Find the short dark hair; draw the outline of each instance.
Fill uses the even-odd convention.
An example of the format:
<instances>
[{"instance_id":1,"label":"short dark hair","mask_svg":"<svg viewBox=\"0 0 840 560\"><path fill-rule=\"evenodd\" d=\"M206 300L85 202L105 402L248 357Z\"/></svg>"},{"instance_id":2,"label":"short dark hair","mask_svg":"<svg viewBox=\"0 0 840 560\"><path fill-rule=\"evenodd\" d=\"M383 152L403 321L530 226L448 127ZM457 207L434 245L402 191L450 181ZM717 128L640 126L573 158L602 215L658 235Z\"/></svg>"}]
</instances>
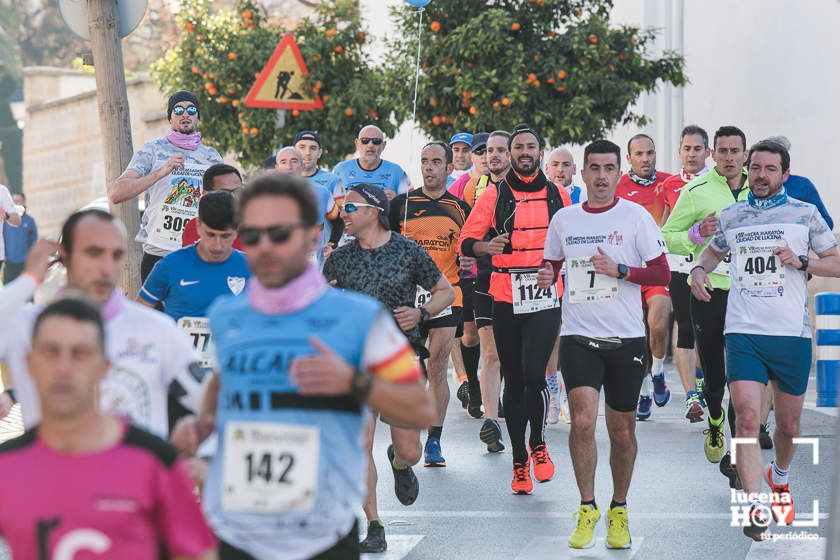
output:
<instances>
[{"instance_id":1,"label":"short dark hair","mask_svg":"<svg viewBox=\"0 0 840 560\"><path fill-rule=\"evenodd\" d=\"M620 148L617 144L605 139L599 139L593 141L585 147L583 161L584 167L587 163L588 157L591 154L614 154L619 165L621 161L620 152Z\"/></svg>"},{"instance_id":2,"label":"short dark hair","mask_svg":"<svg viewBox=\"0 0 840 560\"><path fill-rule=\"evenodd\" d=\"M709 138L708 134L704 129L697 125L691 125L684 127L681 133L680 140L680 144L686 136L691 135L699 135L702 137L705 149L709 147Z\"/></svg>"},{"instance_id":3,"label":"short dark hair","mask_svg":"<svg viewBox=\"0 0 840 560\"><path fill-rule=\"evenodd\" d=\"M744 149L746 149L746 136L744 132L737 127L729 125L725 125L720 127L715 133L713 140L713 146L716 147L716 142L720 137L733 136L738 136L741 138Z\"/></svg>"},{"instance_id":4,"label":"short dark hair","mask_svg":"<svg viewBox=\"0 0 840 560\"><path fill-rule=\"evenodd\" d=\"M229 174L236 174L241 181L242 177L238 169L230 165L222 163L211 165L204 173L202 179L202 184L204 192L209 192L214 190L213 182L216 177Z\"/></svg>"},{"instance_id":5,"label":"short dark hair","mask_svg":"<svg viewBox=\"0 0 840 560\"><path fill-rule=\"evenodd\" d=\"M747 161L747 167L749 167L752 157L755 152L766 152L779 155L781 159L781 167L783 173L789 170L790 164L790 156L788 150L778 142L770 140L762 140L751 146Z\"/></svg>"},{"instance_id":6,"label":"short dark hair","mask_svg":"<svg viewBox=\"0 0 840 560\"><path fill-rule=\"evenodd\" d=\"M21 191L22 192L16 192L11 194L16 195L20 196L23 201L26 202L26 198L25 194Z\"/></svg>"},{"instance_id":7,"label":"short dark hair","mask_svg":"<svg viewBox=\"0 0 840 560\"><path fill-rule=\"evenodd\" d=\"M96 328L100 347L104 353L105 345L105 334L104 323L99 309L93 304L77 297L70 297L68 296L54 301L45 307L38 315L34 323L32 331L32 339L34 340L42 323L47 319L51 317L66 317L81 322L93 323Z\"/></svg>"},{"instance_id":8,"label":"short dark hair","mask_svg":"<svg viewBox=\"0 0 840 560\"><path fill-rule=\"evenodd\" d=\"M655 142L652 137L644 133L637 133L629 139L627 146L628 154L631 150L631 145L633 141L643 138L649 139L655 148Z\"/></svg>"},{"instance_id":9,"label":"short dark hair","mask_svg":"<svg viewBox=\"0 0 840 560\"><path fill-rule=\"evenodd\" d=\"M64 223L61 230L61 234L60 243L65 252L68 256L72 253L73 241L76 227L79 222L86 217L92 216L102 221L111 222L116 221L116 218L108 212L97 208L87 208L89 209L80 210L70 215Z\"/></svg>"},{"instance_id":10,"label":"short dark hair","mask_svg":"<svg viewBox=\"0 0 840 560\"><path fill-rule=\"evenodd\" d=\"M522 123L515 126L513 130L509 135L508 140L508 148L510 149L515 138L517 136L521 134L532 134L537 140L539 149L542 150L545 144L543 139L539 132L538 132L529 125L525 123Z\"/></svg>"},{"instance_id":11,"label":"short dark hair","mask_svg":"<svg viewBox=\"0 0 840 560\"><path fill-rule=\"evenodd\" d=\"M234 198L229 192L221 190L208 192L199 199L198 217L201 222L212 229L220 231L238 227L237 226Z\"/></svg>"},{"instance_id":12,"label":"short dark hair","mask_svg":"<svg viewBox=\"0 0 840 560\"><path fill-rule=\"evenodd\" d=\"M495 130L489 134L488 139L495 137L499 137L504 138L506 142L510 140L510 133L504 130Z\"/></svg>"},{"instance_id":13,"label":"short dark hair","mask_svg":"<svg viewBox=\"0 0 840 560\"><path fill-rule=\"evenodd\" d=\"M258 177L249 183L243 190L239 202L238 223L242 223L242 218L246 208L251 202L260 197L287 197L293 199L299 207L301 222L304 226L310 227L318 224L318 204L312 189L303 178L284 173L275 173L271 172Z\"/></svg>"},{"instance_id":14,"label":"short dark hair","mask_svg":"<svg viewBox=\"0 0 840 560\"><path fill-rule=\"evenodd\" d=\"M445 152L445 156L446 164L451 164L453 161L453 152L450 146L444 142L438 141L433 141L426 144L421 148L421 152L427 148L433 146L438 146L442 148Z\"/></svg>"}]
</instances>

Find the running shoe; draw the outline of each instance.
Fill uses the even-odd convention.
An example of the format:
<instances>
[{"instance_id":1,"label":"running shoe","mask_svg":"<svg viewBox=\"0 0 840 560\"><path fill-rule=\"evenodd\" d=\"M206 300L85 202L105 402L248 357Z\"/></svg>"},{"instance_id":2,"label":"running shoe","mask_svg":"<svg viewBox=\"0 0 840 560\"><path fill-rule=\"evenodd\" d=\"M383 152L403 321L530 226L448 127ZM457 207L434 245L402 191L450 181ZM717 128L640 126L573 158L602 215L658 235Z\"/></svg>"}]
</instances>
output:
<instances>
[{"instance_id":1,"label":"running shoe","mask_svg":"<svg viewBox=\"0 0 840 560\"><path fill-rule=\"evenodd\" d=\"M769 450L773 448L773 443L768 424L761 424L759 434L759 442L761 450Z\"/></svg>"},{"instance_id":2,"label":"running shoe","mask_svg":"<svg viewBox=\"0 0 840 560\"><path fill-rule=\"evenodd\" d=\"M556 424L559 422L560 408L557 396L551 394L550 398L547 419L547 424Z\"/></svg>"},{"instance_id":3,"label":"running shoe","mask_svg":"<svg viewBox=\"0 0 840 560\"><path fill-rule=\"evenodd\" d=\"M470 416L476 419L482 418L484 414L482 410L482 400L479 386L474 388L470 383L468 393L468 400L467 411Z\"/></svg>"},{"instance_id":4,"label":"running shoe","mask_svg":"<svg viewBox=\"0 0 840 560\"><path fill-rule=\"evenodd\" d=\"M639 399L636 416L638 421L644 421L650 418L651 412L652 400L650 396L640 396Z\"/></svg>"},{"instance_id":5,"label":"running shoe","mask_svg":"<svg viewBox=\"0 0 840 560\"><path fill-rule=\"evenodd\" d=\"M597 523L600 519L601 515L599 510L589 505L581 505L579 509L574 515L576 526L569 540L569 548L584 549L591 548L595 543L595 538L594 531Z\"/></svg>"},{"instance_id":6,"label":"running shoe","mask_svg":"<svg viewBox=\"0 0 840 560\"><path fill-rule=\"evenodd\" d=\"M716 423L708 416L708 428L703 432L705 436L704 449L705 454L708 460L713 463L719 463L724 455L724 432L723 434L725 413L722 413L721 419Z\"/></svg>"},{"instance_id":7,"label":"running shoe","mask_svg":"<svg viewBox=\"0 0 840 560\"><path fill-rule=\"evenodd\" d=\"M559 420L566 424L571 424L571 419L570 414L566 405L561 403L560 409Z\"/></svg>"},{"instance_id":8,"label":"running shoe","mask_svg":"<svg viewBox=\"0 0 840 560\"><path fill-rule=\"evenodd\" d=\"M429 436L426 442L424 451L425 463L425 467L445 467L446 463L444 458L442 455L442 450L439 438Z\"/></svg>"},{"instance_id":9,"label":"running shoe","mask_svg":"<svg viewBox=\"0 0 840 560\"><path fill-rule=\"evenodd\" d=\"M534 476L538 482L542 483L550 481L553 477L555 473L555 467L548 453L545 443L542 443L531 449L531 460L533 464Z\"/></svg>"},{"instance_id":10,"label":"running shoe","mask_svg":"<svg viewBox=\"0 0 840 560\"><path fill-rule=\"evenodd\" d=\"M369 523L368 527L367 534L364 540L360 542L360 551L363 553L381 553L387 551L387 542L385 536L385 530L381 523L377 520L374 520Z\"/></svg>"},{"instance_id":11,"label":"running shoe","mask_svg":"<svg viewBox=\"0 0 840 560\"><path fill-rule=\"evenodd\" d=\"M685 402L686 412L685 417L692 423L701 422L703 419L704 413L697 393L693 391L689 391Z\"/></svg>"},{"instance_id":12,"label":"running shoe","mask_svg":"<svg viewBox=\"0 0 840 560\"><path fill-rule=\"evenodd\" d=\"M469 402L469 381L463 381L457 390L456 395L462 405L462 408L467 409Z\"/></svg>"},{"instance_id":13,"label":"running shoe","mask_svg":"<svg viewBox=\"0 0 840 560\"><path fill-rule=\"evenodd\" d=\"M765 539L766 535L764 534L770 521L766 516L765 510L754 505L749 509L749 517L748 524L743 527L743 533L748 537L759 542Z\"/></svg>"},{"instance_id":14,"label":"running shoe","mask_svg":"<svg viewBox=\"0 0 840 560\"><path fill-rule=\"evenodd\" d=\"M486 419L482 425L479 435L481 441L486 444L488 452L495 453L502 452L505 448L502 441L502 432L497 419Z\"/></svg>"},{"instance_id":15,"label":"running shoe","mask_svg":"<svg viewBox=\"0 0 840 560\"><path fill-rule=\"evenodd\" d=\"M736 466L731 464L731 454L727 451L723 456L719 464L719 469L722 474L728 478L729 482L729 486L731 489L742 490L743 486L739 475Z\"/></svg>"},{"instance_id":16,"label":"running shoe","mask_svg":"<svg viewBox=\"0 0 840 560\"><path fill-rule=\"evenodd\" d=\"M607 521L606 519L607 528L606 547L612 549L628 549L631 545L631 538L629 530L628 514L626 506L617 506L609 509L607 513Z\"/></svg>"},{"instance_id":17,"label":"running shoe","mask_svg":"<svg viewBox=\"0 0 840 560\"><path fill-rule=\"evenodd\" d=\"M696 390L700 403L703 408L707 407L704 394L704 378L695 378L695 384Z\"/></svg>"},{"instance_id":18,"label":"running shoe","mask_svg":"<svg viewBox=\"0 0 840 560\"><path fill-rule=\"evenodd\" d=\"M503 404L501 398L499 399L498 412L498 417L501 418L505 418L505 416Z\"/></svg>"},{"instance_id":19,"label":"running shoe","mask_svg":"<svg viewBox=\"0 0 840 560\"><path fill-rule=\"evenodd\" d=\"M665 372L661 371L659 374L652 375L653 389L653 397L654 401L658 407L663 407L670 401L671 393L667 385L665 378Z\"/></svg>"},{"instance_id":20,"label":"running shoe","mask_svg":"<svg viewBox=\"0 0 840 560\"><path fill-rule=\"evenodd\" d=\"M782 524L791 525L795 517L794 505L789 487L789 484L775 484L772 477L773 464L771 463L765 467L765 478L771 490L771 497L770 504L773 517L777 523Z\"/></svg>"},{"instance_id":21,"label":"running shoe","mask_svg":"<svg viewBox=\"0 0 840 560\"><path fill-rule=\"evenodd\" d=\"M395 455L393 445L389 445L387 449L387 456L393 472L394 478L394 487L396 496L401 503L407 506L413 504L417 499L419 492L419 482L410 465L402 469L395 468L393 463Z\"/></svg>"},{"instance_id":22,"label":"running shoe","mask_svg":"<svg viewBox=\"0 0 840 560\"><path fill-rule=\"evenodd\" d=\"M530 474L529 462L527 461L524 463L514 462L513 469L513 478L511 484L512 491L516 494L523 495L530 494L533 489L533 483Z\"/></svg>"}]
</instances>

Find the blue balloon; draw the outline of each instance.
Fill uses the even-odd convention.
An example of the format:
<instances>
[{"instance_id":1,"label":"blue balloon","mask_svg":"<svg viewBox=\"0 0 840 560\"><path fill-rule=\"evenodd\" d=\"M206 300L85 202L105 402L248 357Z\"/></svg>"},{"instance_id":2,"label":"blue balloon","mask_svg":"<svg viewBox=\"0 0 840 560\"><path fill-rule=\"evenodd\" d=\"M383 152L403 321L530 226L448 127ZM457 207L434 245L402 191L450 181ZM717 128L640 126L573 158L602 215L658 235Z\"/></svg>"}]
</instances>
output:
<instances>
[{"instance_id":1,"label":"blue balloon","mask_svg":"<svg viewBox=\"0 0 840 560\"><path fill-rule=\"evenodd\" d=\"M429 4L431 0L405 0L406 2L407 3L414 7L418 8L422 8Z\"/></svg>"}]
</instances>

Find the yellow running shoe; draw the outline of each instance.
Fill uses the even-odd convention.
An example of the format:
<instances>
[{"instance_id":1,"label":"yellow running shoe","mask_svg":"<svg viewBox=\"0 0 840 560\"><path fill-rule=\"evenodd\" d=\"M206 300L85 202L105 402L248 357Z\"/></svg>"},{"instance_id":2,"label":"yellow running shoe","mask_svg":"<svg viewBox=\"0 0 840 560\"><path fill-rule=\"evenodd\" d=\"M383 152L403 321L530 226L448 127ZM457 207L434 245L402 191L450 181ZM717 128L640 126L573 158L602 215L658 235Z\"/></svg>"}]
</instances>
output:
<instances>
[{"instance_id":1,"label":"yellow running shoe","mask_svg":"<svg viewBox=\"0 0 840 560\"><path fill-rule=\"evenodd\" d=\"M712 463L720 463L725 451L724 434L724 425L725 414L722 414L719 420L713 420L709 414L708 419L708 429L704 431L705 438L704 449L707 459Z\"/></svg>"},{"instance_id":2,"label":"yellow running shoe","mask_svg":"<svg viewBox=\"0 0 840 560\"><path fill-rule=\"evenodd\" d=\"M606 547L612 549L628 549L631 545L631 540L628 521L628 513L625 506L620 506L609 509L607 515L607 528Z\"/></svg>"},{"instance_id":3,"label":"yellow running shoe","mask_svg":"<svg viewBox=\"0 0 840 560\"><path fill-rule=\"evenodd\" d=\"M582 549L591 548L595 543L594 529L601 516L600 511L596 508L589 505L581 505L578 511L574 515L576 522L576 527L569 540L569 547L577 549Z\"/></svg>"}]
</instances>

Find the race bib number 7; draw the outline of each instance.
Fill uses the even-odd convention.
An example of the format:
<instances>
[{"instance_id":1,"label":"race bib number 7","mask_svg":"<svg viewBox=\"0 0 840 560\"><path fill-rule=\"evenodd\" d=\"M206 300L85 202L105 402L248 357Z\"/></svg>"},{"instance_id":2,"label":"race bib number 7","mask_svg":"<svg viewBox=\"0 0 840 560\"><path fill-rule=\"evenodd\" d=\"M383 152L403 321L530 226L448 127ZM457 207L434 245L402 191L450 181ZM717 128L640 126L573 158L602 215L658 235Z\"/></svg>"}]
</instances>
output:
<instances>
[{"instance_id":1,"label":"race bib number 7","mask_svg":"<svg viewBox=\"0 0 840 560\"><path fill-rule=\"evenodd\" d=\"M559 307L559 300L557 295L556 284L552 284L549 288L541 288L537 283L537 272L530 269L522 270L511 269L510 273L514 314L526 314Z\"/></svg>"},{"instance_id":2,"label":"race bib number 7","mask_svg":"<svg viewBox=\"0 0 840 560\"><path fill-rule=\"evenodd\" d=\"M223 484L222 505L224 510L231 512L268 514L292 511L310 511L314 508L317 488L320 445L320 433L318 427L264 422L242 422L227 422L224 435Z\"/></svg>"},{"instance_id":3,"label":"race bib number 7","mask_svg":"<svg viewBox=\"0 0 840 560\"><path fill-rule=\"evenodd\" d=\"M618 278L596 273L593 264L589 258L583 259L571 259L567 267L568 289L568 295L570 303L585 303L615 299L618 289Z\"/></svg>"}]
</instances>

